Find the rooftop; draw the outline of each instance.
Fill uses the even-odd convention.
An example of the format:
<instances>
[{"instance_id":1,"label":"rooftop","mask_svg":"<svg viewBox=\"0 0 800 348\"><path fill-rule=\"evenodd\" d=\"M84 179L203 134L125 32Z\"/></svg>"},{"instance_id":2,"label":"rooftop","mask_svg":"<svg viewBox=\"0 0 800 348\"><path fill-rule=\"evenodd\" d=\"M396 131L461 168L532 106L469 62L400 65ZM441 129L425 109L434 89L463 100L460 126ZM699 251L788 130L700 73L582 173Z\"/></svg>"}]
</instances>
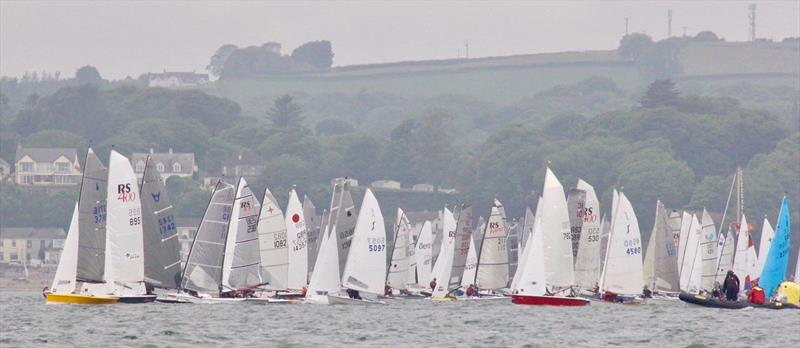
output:
<instances>
[{"instance_id":1,"label":"rooftop","mask_svg":"<svg viewBox=\"0 0 800 348\"><path fill-rule=\"evenodd\" d=\"M65 239L66 234L63 228L30 228L4 227L0 229L0 239Z\"/></svg>"},{"instance_id":2,"label":"rooftop","mask_svg":"<svg viewBox=\"0 0 800 348\"><path fill-rule=\"evenodd\" d=\"M72 161L77 159L77 150L74 148L33 148L19 147L16 152L15 161L18 161L24 157L27 156L37 162L53 162L60 157L63 156Z\"/></svg>"}]
</instances>

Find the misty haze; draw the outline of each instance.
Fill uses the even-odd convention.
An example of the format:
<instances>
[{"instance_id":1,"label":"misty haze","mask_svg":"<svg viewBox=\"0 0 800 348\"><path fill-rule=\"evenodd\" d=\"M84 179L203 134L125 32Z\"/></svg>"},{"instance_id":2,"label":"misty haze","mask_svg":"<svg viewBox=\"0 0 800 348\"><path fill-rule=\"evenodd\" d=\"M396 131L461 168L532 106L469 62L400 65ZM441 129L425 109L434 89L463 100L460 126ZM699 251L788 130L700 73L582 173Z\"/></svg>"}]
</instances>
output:
<instances>
[{"instance_id":1,"label":"misty haze","mask_svg":"<svg viewBox=\"0 0 800 348\"><path fill-rule=\"evenodd\" d=\"M630 347L796 346L800 321L800 230L800 137L800 2L796 1L597 1L543 2L233 1L0 1L0 347L200 346L467 347L477 346Z\"/></svg>"}]
</instances>

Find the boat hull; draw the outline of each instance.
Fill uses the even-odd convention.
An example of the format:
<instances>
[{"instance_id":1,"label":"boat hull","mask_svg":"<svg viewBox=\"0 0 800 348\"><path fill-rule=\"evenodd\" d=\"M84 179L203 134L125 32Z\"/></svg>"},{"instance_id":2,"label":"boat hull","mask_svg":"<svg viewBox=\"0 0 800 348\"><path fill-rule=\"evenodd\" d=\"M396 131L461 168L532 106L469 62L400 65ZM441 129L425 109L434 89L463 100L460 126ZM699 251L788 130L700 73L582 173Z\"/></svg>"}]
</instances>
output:
<instances>
[{"instance_id":1,"label":"boat hull","mask_svg":"<svg viewBox=\"0 0 800 348\"><path fill-rule=\"evenodd\" d=\"M699 295L690 294L683 292L679 295L679 299L684 302L705 307L713 308L734 309L740 309L752 306L749 303L741 301L723 301Z\"/></svg>"},{"instance_id":2,"label":"boat hull","mask_svg":"<svg viewBox=\"0 0 800 348\"><path fill-rule=\"evenodd\" d=\"M150 303L155 301L157 297L156 295L143 295L139 296L123 296L119 297L118 303L134 304L141 303Z\"/></svg>"},{"instance_id":3,"label":"boat hull","mask_svg":"<svg viewBox=\"0 0 800 348\"><path fill-rule=\"evenodd\" d=\"M386 302L366 299L353 299L349 297L345 296L335 295L328 295L328 303L332 305L342 304L349 305L353 304L356 305L387 304Z\"/></svg>"},{"instance_id":4,"label":"boat hull","mask_svg":"<svg viewBox=\"0 0 800 348\"><path fill-rule=\"evenodd\" d=\"M117 303L119 298L114 296L96 295L72 294L49 293L47 296L47 303L58 303L81 304L110 304Z\"/></svg>"},{"instance_id":5,"label":"boat hull","mask_svg":"<svg viewBox=\"0 0 800 348\"><path fill-rule=\"evenodd\" d=\"M246 298L245 301L246 303L257 304L284 304L299 303L303 301L300 299L273 298L263 298L255 297L253 298Z\"/></svg>"},{"instance_id":6,"label":"boat hull","mask_svg":"<svg viewBox=\"0 0 800 348\"><path fill-rule=\"evenodd\" d=\"M512 303L522 305L560 306L585 306L590 305L590 301L586 299L578 297L543 296L529 295L512 295Z\"/></svg>"}]
</instances>

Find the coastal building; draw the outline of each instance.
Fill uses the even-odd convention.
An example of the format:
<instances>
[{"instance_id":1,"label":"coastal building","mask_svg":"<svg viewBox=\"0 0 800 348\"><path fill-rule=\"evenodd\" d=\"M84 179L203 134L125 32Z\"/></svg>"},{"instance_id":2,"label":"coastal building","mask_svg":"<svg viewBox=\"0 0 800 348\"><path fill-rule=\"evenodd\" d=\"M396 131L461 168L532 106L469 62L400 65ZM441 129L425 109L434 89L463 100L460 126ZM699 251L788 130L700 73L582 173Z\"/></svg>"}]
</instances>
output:
<instances>
[{"instance_id":1,"label":"coastal building","mask_svg":"<svg viewBox=\"0 0 800 348\"><path fill-rule=\"evenodd\" d=\"M0 229L0 263L5 263L35 265L56 265L63 247L66 234L62 228L18 228L4 227Z\"/></svg>"},{"instance_id":2,"label":"coastal building","mask_svg":"<svg viewBox=\"0 0 800 348\"><path fill-rule=\"evenodd\" d=\"M376 180L371 183L372 187L377 189L396 190L400 190L401 188L401 183L397 181L391 180Z\"/></svg>"},{"instance_id":3,"label":"coastal building","mask_svg":"<svg viewBox=\"0 0 800 348\"><path fill-rule=\"evenodd\" d=\"M441 216L440 212L436 211L426 211L412 212L405 212L406 217L408 218L411 225L415 240L418 237L423 225L426 221L430 221L431 223L432 230L434 234L441 228Z\"/></svg>"},{"instance_id":4,"label":"coastal building","mask_svg":"<svg viewBox=\"0 0 800 348\"><path fill-rule=\"evenodd\" d=\"M131 157L131 162L134 167L134 170L138 178L141 179L144 172L148 155L155 164L155 168L159 173L164 181L173 176L184 178L191 178L198 170L195 160L195 153L186 153L174 152L172 148L169 148L168 152L155 152L152 147L149 153L133 153Z\"/></svg>"},{"instance_id":5,"label":"coastal building","mask_svg":"<svg viewBox=\"0 0 800 348\"><path fill-rule=\"evenodd\" d=\"M254 151L247 149L242 149L237 156L229 159L222 164L221 173L224 177L229 178L230 182L235 184L236 180L241 177L244 177L247 181L260 176L266 168L265 161Z\"/></svg>"},{"instance_id":6,"label":"coastal building","mask_svg":"<svg viewBox=\"0 0 800 348\"><path fill-rule=\"evenodd\" d=\"M358 187L358 180L354 178L347 177L346 179L349 186L352 187ZM335 178L330 181L331 187L333 187L336 183L340 181L345 180L345 178L341 177L339 178Z\"/></svg>"},{"instance_id":7,"label":"coastal building","mask_svg":"<svg viewBox=\"0 0 800 348\"><path fill-rule=\"evenodd\" d=\"M33 187L61 187L78 185L80 183L82 174L77 150L73 148L38 148L18 147L15 158L15 181L17 185Z\"/></svg>"},{"instance_id":8,"label":"coastal building","mask_svg":"<svg viewBox=\"0 0 800 348\"><path fill-rule=\"evenodd\" d=\"M147 74L148 82L148 87L180 88L181 87L195 87L209 82L209 74L200 74L193 72L169 72L165 71L161 73L151 73Z\"/></svg>"},{"instance_id":9,"label":"coastal building","mask_svg":"<svg viewBox=\"0 0 800 348\"><path fill-rule=\"evenodd\" d=\"M184 217L176 217L175 220L177 233L179 244L179 251L182 264L183 266L188 258L188 254L190 250L200 223L200 218Z\"/></svg>"},{"instance_id":10,"label":"coastal building","mask_svg":"<svg viewBox=\"0 0 800 348\"><path fill-rule=\"evenodd\" d=\"M416 184L412 186L412 191L421 192L434 192L435 189L433 185L429 184Z\"/></svg>"}]
</instances>

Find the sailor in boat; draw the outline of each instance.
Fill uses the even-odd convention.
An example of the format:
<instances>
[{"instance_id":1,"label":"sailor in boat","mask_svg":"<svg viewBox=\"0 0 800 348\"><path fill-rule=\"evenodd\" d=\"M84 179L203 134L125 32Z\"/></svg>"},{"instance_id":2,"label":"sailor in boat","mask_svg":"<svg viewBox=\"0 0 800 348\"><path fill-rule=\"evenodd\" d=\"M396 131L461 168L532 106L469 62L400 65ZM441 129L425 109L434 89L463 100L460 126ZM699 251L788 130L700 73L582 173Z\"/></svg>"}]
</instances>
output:
<instances>
[{"instance_id":1,"label":"sailor in boat","mask_svg":"<svg viewBox=\"0 0 800 348\"><path fill-rule=\"evenodd\" d=\"M50 287L46 286L42 289L42 294L45 299L47 298L47 294L50 293L49 288Z\"/></svg>"},{"instance_id":2,"label":"sailor in boat","mask_svg":"<svg viewBox=\"0 0 800 348\"><path fill-rule=\"evenodd\" d=\"M652 298L652 292L647 285L644 285L643 290L643 296L646 298Z\"/></svg>"},{"instance_id":3,"label":"sailor in boat","mask_svg":"<svg viewBox=\"0 0 800 348\"><path fill-rule=\"evenodd\" d=\"M714 286L712 290L712 296L713 298L722 300L723 298L723 296L722 291L721 291L719 282L715 282Z\"/></svg>"},{"instance_id":4,"label":"sailor in boat","mask_svg":"<svg viewBox=\"0 0 800 348\"><path fill-rule=\"evenodd\" d=\"M387 284L386 286L385 284L384 295L386 297L393 297L393 295L392 288Z\"/></svg>"},{"instance_id":5,"label":"sailor in boat","mask_svg":"<svg viewBox=\"0 0 800 348\"><path fill-rule=\"evenodd\" d=\"M748 294L748 302L753 304L762 305L766 303L765 293L763 289L759 286L757 281L753 281L752 287Z\"/></svg>"},{"instance_id":6,"label":"sailor in boat","mask_svg":"<svg viewBox=\"0 0 800 348\"><path fill-rule=\"evenodd\" d=\"M739 279L733 271L729 270L723 283L723 289L726 295L726 299L729 301L738 301L738 296L740 283Z\"/></svg>"},{"instance_id":7,"label":"sailor in boat","mask_svg":"<svg viewBox=\"0 0 800 348\"><path fill-rule=\"evenodd\" d=\"M347 293L349 298L354 299L361 300L362 298L360 295L359 291L347 288L346 293Z\"/></svg>"},{"instance_id":8,"label":"sailor in boat","mask_svg":"<svg viewBox=\"0 0 800 348\"><path fill-rule=\"evenodd\" d=\"M435 291L435 290L437 283L437 278L434 277L432 281L430 283L431 291Z\"/></svg>"},{"instance_id":9,"label":"sailor in boat","mask_svg":"<svg viewBox=\"0 0 800 348\"><path fill-rule=\"evenodd\" d=\"M474 297L476 292L473 284L470 284L468 288L466 290L466 296L468 297Z\"/></svg>"}]
</instances>

